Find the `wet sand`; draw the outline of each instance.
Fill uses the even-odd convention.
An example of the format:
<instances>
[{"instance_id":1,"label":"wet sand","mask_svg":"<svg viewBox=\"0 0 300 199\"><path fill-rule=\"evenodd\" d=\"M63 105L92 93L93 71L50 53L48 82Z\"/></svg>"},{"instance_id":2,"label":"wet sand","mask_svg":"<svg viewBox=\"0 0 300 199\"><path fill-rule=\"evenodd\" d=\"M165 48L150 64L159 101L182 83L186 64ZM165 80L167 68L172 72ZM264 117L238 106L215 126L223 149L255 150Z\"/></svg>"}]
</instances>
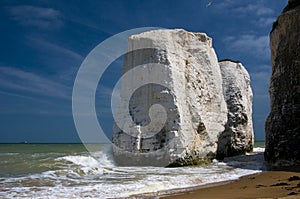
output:
<instances>
[{"instance_id":1,"label":"wet sand","mask_svg":"<svg viewBox=\"0 0 300 199\"><path fill-rule=\"evenodd\" d=\"M264 199L271 198L294 199L300 199L300 172L299 168L291 168L289 169L284 169L284 171L266 171L261 173L243 177L236 181L233 181L228 183L194 190L167 196L162 196L159 198L170 199L235 199L251 199L255 198Z\"/></svg>"}]
</instances>

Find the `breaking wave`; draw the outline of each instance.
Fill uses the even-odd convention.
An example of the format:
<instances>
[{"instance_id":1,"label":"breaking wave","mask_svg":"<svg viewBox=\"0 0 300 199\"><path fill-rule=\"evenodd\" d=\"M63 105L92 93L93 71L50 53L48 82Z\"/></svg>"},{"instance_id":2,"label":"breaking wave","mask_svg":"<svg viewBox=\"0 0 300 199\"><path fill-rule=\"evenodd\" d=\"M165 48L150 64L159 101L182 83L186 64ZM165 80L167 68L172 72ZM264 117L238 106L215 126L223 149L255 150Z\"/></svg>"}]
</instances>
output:
<instances>
[{"instance_id":1,"label":"breaking wave","mask_svg":"<svg viewBox=\"0 0 300 199\"><path fill-rule=\"evenodd\" d=\"M92 153L92 155L87 152L78 154L68 154L54 157L43 162L43 167L48 167L48 170L40 172L32 173L22 176L0 177L0 197L3 198L65 198L80 198L84 197L93 198L108 198L129 197L136 194L151 193L155 196L160 192L168 190L198 186L224 181L237 179L242 176L260 172L264 169L263 160L263 154L264 148L255 148L253 153L235 157L227 158L222 161L214 160L212 164L207 166L199 167L166 168L152 167L119 167L114 163L110 146L105 146L101 151ZM36 158L46 157L44 156L38 156Z\"/></svg>"}]
</instances>

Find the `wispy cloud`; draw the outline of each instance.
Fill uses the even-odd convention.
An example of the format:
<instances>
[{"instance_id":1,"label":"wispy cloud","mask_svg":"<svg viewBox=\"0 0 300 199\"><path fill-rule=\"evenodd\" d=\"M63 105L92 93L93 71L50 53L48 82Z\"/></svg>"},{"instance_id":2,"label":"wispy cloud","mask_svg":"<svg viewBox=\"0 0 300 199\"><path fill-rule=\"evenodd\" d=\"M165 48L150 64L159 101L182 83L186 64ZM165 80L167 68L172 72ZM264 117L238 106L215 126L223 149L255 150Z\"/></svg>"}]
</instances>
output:
<instances>
[{"instance_id":1,"label":"wispy cloud","mask_svg":"<svg viewBox=\"0 0 300 199\"><path fill-rule=\"evenodd\" d=\"M110 31L109 28L104 28L96 22L89 18L89 19L84 18L76 16L77 15L69 16L68 15L68 20L81 26L82 26L98 31L100 33L104 33L108 35L109 36L116 34L116 32L114 31Z\"/></svg>"},{"instance_id":2,"label":"wispy cloud","mask_svg":"<svg viewBox=\"0 0 300 199\"><path fill-rule=\"evenodd\" d=\"M0 89L0 102L1 100L0 112L2 115L5 114L28 114L51 115L61 115L70 116L71 112L70 106L66 106L66 104L64 103L56 103L46 98L33 97L22 94L18 94L11 90L12 91L1 91L1 87Z\"/></svg>"},{"instance_id":3,"label":"wispy cloud","mask_svg":"<svg viewBox=\"0 0 300 199\"><path fill-rule=\"evenodd\" d=\"M259 6L261 7L256 8L256 13L258 16L269 15L273 15L275 13L273 9L267 7L261 6L263 7Z\"/></svg>"},{"instance_id":4,"label":"wispy cloud","mask_svg":"<svg viewBox=\"0 0 300 199\"><path fill-rule=\"evenodd\" d=\"M258 16L262 16L269 15L273 14L275 12L270 8L266 7L260 4L249 4L245 6L240 6L232 9L233 12L237 12L243 14L241 13L248 14L250 12Z\"/></svg>"},{"instance_id":5,"label":"wispy cloud","mask_svg":"<svg viewBox=\"0 0 300 199\"><path fill-rule=\"evenodd\" d=\"M248 34L244 34L246 35L236 36L230 36L226 37L224 41L226 44L229 51L237 52L245 54L248 54L260 60L268 60L270 56L269 41L269 37L267 36L259 36Z\"/></svg>"},{"instance_id":6,"label":"wispy cloud","mask_svg":"<svg viewBox=\"0 0 300 199\"><path fill-rule=\"evenodd\" d=\"M255 0L257 1L249 0L224 0L224 1L217 3L215 3L215 8L226 12L230 12L235 14L238 13L242 13L247 14L250 12L258 16L274 14L274 10L268 7L266 7L264 2L263 1Z\"/></svg>"},{"instance_id":7,"label":"wispy cloud","mask_svg":"<svg viewBox=\"0 0 300 199\"><path fill-rule=\"evenodd\" d=\"M21 25L28 26L32 26L40 28L57 28L63 25L62 16L60 12L59 11L52 8L47 8L39 7L28 5L18 5L20 6L16 6L8 7L8 10L11 15L13 19L20 23Z\"/></svg>"},{"instance_id":8,"label":"wispy cloud","mask_svg":"<svg viewBox=\"0 0 300 199\"><path fill-rule=\"evenodd\" d=\"M0 66L0 88L7 90L14 91L20 95L19 91L28 92L28 96L32 95L32 94L52 97L66 99L70 99L71 93L71 88L68 87L54 80L49 79L33 73L14 68L10 67L6 67Z\"/></svg>"},{"instance_id":9,"label":"wispy cloud","mask_svg":"<svg viewBox=\"0 0 300 199\"><path fill-rule=\"evenodd\" d=\"M39 55L39 59L42 63L45 66L49 67L53 70L59 70L58 74L57 72L57 77L63 80L69 81L73 81L73 79L81 63L84 59L84 56L83 56L75 51L66 47L47 40L39 36L32 35L28 35L26 38L26 44L31 47L36 49L40 54Z\"/></svg>"},{"instance_id":10,"label":"wispy cloud","mask_svg":"<svg viewBox=\"0 0 300 199\"><path fill-rule=\"evenodd\" d=\"M271 26L272 24L275 20L275 16L273 16L275 12L270 8L263 6L265 5L257 4L249 4L249 5L236 8L234 11L240 13L238 14L243 14L248 15L249 13L253 13L257 18L257 20L252 20L252 23L257 25L263 27Z\"/></svg>"},{"instance_id":11,"label":"wispy cloud","mask_svg":"<svg viewBox=\"0 0 300 199\"><path fill-rule=\"evenodd\" d=\"M262 27L271 26L274 21L276 17L276 13L275 12L272 8L267 6L264 1L256 0L255 1L251 0L252 1L246 0L225 0L222 2L217 4L215 7L218 12L226 13L234 15L242 18L252 16L253 19L249 19L252 23Z\"/></svg>"},{"instance_id":12,"label":"wispy cloud","mask_svg":"<svg viewBox=\"0 0 300 199\"><path fill-rule=\"evenodd\" d=\"M254 23L256 23L260 26L264 27L266 26L270 26L271 28L271 26L276 19L274 18L276 17L261 17L263 18L259 18L259 20Z\"/></svg>"},{"instance_id":13,"label":"wispy cloud","mask_svg":"<svg viewBox=\"0 0 300 199\"><path fill-rule=\"evenodd\" d=\"M58 45L52 42L46 40L42 38L30 35L30 36L27 37L28 41L28 45L32 45L31 46L34 44L38 47L44 51L50 51L54 52L59 55L63 57L66 57L70 59L78 61L82 61L84 58L84 57L77 53L69 49Z\"/></svg>"},{"instance_id":14,"label":"wispy cloud","mask_svg":"<svg viewBox=\"0 0 300 199\"><path fill-rule=\"evenodd\" d=\"M21 98L29 100L40 103L50 103L47 101L41 100L33 97L22 95L15 93L11 92L3 91L0 90L0 95L4 95L9 96L15 98Z\"/></svg>"}]
</instances>

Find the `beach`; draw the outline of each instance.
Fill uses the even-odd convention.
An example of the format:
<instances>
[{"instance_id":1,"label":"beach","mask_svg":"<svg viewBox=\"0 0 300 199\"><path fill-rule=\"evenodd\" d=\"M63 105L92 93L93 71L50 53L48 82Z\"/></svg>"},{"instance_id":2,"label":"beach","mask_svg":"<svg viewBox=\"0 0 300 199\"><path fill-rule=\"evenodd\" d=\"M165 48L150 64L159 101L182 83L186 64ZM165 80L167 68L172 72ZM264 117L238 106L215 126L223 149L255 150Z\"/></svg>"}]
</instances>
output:
<instances>
[{"instance_id":1,"label":"beach","mask_svg":"<svg viewBox=\"0 0 300 199\"><path fill-rule=\"evenodd\" d=\"M245 176L242 177L238 180L207 187L197 189L162 197L160 198L169 199L197 199L201 198L210 199L248 199L259 198L261 199L272 198L293 199L300 198L300 177L299 168L283 168L285 169L274 171L265 171L261 173Z\"/></svg>"}]
</instances>

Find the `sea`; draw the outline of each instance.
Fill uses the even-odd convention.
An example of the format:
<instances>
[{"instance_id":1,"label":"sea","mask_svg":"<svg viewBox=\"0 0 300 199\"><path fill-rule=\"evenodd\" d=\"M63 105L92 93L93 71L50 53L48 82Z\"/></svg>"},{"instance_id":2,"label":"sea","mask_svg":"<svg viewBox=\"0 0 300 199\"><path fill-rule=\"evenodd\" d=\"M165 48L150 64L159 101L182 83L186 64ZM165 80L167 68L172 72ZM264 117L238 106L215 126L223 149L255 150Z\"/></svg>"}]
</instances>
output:
<instances>
[{"instance_id":1,"label":"sea","mask_svg":"<svg viewBox=\"0 0 300 199\"><path fill-rule=\"evenodd\" d=\"M254 153L227 158L221 161L215 160L210 165L172 168L150 167L121 167L116 165L113 160L112 152L112 148L110 144L97 144L97 150L89 152L82 144L0 144L0 198L95 198L99 199L110 198L142 198L147 196L147 198L158 198L163 194L175 192L179 190L196 187L205 186L215 183L233 180L237 179L242 176L262 172L265 168L263 161L264 142L255 142Z\"/></svg>"}]
</instances>

